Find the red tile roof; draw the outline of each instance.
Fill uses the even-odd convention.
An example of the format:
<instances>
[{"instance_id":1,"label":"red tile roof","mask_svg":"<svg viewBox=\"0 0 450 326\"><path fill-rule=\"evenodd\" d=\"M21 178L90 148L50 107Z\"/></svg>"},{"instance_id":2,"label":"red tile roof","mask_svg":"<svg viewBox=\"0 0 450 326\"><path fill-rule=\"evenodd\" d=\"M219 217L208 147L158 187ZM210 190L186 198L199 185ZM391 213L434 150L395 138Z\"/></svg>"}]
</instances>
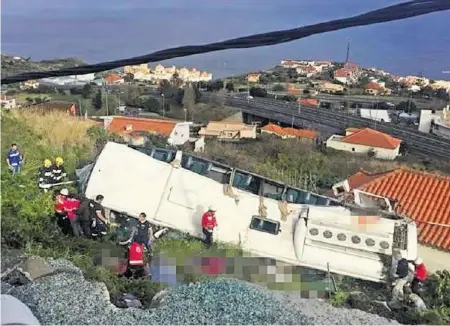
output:
<instances>
[{"instance_id":1,"label":"red tile roof","mask_svg":"<svg viewBox=\"0 0 450 326\"><path fill-rule=\"evenodd\" d=\"M271 124L269 124L262 128L263 131L270 132L274 133L278 135L288 135L295 136L301 138L316 139L317 137L317 132L313 130L303 129L287 128L283 128L277 125Z\"/></svg>"},{"instance_id":2,"label":"red tile roof","mask_svg":"<svg viewBox=\"0 0 450 326\"><path fill-rule=\"evenodd\" d=\"M400 144L402 140L393 137L387 134L368 128L364 128L345 137L340 141L347 143L363 145L373 147L384 148L389 149L393 149L397 148Z\"/></svg>"},{"instance_id":3,"label":"red tile roof","mask_svg":"<svg viewBox=\"0 0 450 326\"><path fill-rule=\"evenodd\" d=\"M348 77L348 76L351 72L351 70L344 68L340 68L342 69L339 69L334 72L334 76L337 77Z\"/></svg>"},{"instance_id":4,"label":"red tile roof","mask_svg":"<svg viewBox=\"0 0 450 326\"><path fill-rule=\"evenodd\" d=\"M301 71L305 73L310 73L317 72L317 69L315 67L308 65L304 66L297 67L298 72L299 71Z\"/></svg>"},{"instance_id":5,"label":"red tile roof","mask_svg":"<svg viewBox=\"0 0 450 326\"><path fill-rule=\"evenodd\" d=\"M156 119L135 118L129 117L114 117L108 126L108 130L122 135L132 133L137 131L154 132L169 137L177 122L168 120ZM127 131L127 126L132 127Z\"/></svg>"},{"instance_id":6,"label":"red tile roof","mask_svg":"<svg viewBox=\"0 0 450 326\"><path fill-rule=\"evenodd\" d=\"M316 108L319 104L319 100L310 98L306 98L304 99L298 99L298 102L302 105L315 106Z\"/></svg>"},{"instance_id":7,"label":"red tile roof","mask_svg":"<svg viewBox=\"0 0 450 326\"><path fill-rule=\"evenodd\" d=\"M377 83L375 82L370 82L364 86L365 89L382 90L383 90L383 87Z\"/></svg>"},{"instance_id":8,"label":"red tile roof","mask_svg":"<svg viewBox=\"0 0 450 326\"><path fill-rule=\"evenodd\" d=\"M381 196L387 197L398 201L396 209L399 214L405 215L416 221L418 229L418 237L420 242L448 250L450 250L450 177L441 176L433 174L410 170L402 169L398 169L378 174L369 174L363 170L347 179L357 188Z\"/></svg>"},{"instance_id":9,"label":"red tile roof","mask_svg":"<svg viewBox=\"0 0 450 326\"><path fill-rule=\"evenodd\" d=\"M122 80L123 78L118 75L119 74L112 73L105 77L106 82L110 84L111 84L118 81Z\"/></svg>"}]
</instances>

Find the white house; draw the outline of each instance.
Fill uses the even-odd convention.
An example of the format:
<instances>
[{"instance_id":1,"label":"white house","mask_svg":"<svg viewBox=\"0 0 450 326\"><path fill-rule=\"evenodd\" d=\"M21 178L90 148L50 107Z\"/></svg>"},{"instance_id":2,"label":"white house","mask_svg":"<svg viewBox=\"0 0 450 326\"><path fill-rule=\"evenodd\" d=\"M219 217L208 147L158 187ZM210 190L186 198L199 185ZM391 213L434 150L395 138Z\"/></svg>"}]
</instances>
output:
<instances>
[{"instance_id":1,"label":"white house","mask_svg":"<svg viewBox=\"0 0 450 326\"><path fill-rule=\"evenodd\" d=\"M6 96L1 96L0 104L1 106L2 107L6 109L12 109L16 107L16 102L15 98L9 98Z\"/></svg>"},{"instance_id":2,"label":"white house","mask_svg":"<svg viewBox=\"0 0 450 326\"><path fill-rule=\"evenodd\" d=\"M450 107L448 106L441 111L427 110L421 110L420 114L419 131L426 133L432 133L442 137L450 139Z\"/></svg>"},{"instance_id":3,"label":"white house","mask_svg":"<svg viewBox=\"0 0 450 326\"><path fill-rule=\"evenodd\" d=\"M326 145L328 148L332 148L338 150L361 154L369 154L369 151L373 153L374 157L387 160L392 160L400 155L400 148L401 140L384 133L368 128L361 129L353 128L347 128L345 136L339 135L333 135L327 140Z\"/></svg>"}]
</instances>

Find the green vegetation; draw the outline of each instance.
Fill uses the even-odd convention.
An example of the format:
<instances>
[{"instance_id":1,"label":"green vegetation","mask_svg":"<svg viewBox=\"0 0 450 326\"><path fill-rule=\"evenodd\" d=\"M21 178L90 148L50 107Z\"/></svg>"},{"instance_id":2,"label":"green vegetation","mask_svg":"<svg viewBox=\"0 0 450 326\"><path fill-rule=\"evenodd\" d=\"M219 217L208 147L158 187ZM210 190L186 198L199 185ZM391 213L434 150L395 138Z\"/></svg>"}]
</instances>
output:
<instances>
[{"instance_id":1,"label":"green vegetation","mask_svg":"<svg viewBox=\"0 0 450 326\"><path fill-rule=\"evenodd\" d=\"M72 67L82 65L86 63L81 60L74 58L69 58L37 61L33 61L29 58L15 59L11 56L1 54L1 64L2 62L1 73L2 77L12 76L21 73L35 71L40 71L53 70Z\"/></svg>"}]
</instances>

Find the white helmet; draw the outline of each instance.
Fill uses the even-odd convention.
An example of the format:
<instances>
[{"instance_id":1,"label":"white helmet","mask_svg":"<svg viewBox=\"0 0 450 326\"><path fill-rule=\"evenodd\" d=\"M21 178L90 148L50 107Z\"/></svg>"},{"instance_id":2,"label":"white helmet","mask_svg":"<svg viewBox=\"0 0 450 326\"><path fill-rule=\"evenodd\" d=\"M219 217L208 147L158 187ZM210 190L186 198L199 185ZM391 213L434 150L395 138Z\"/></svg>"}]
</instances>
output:
<instances>
[{"instance_id":1,"label":"white helmet","mask_svg":"<svg viewBox=\"0 0 450 326\"><path fill-rule=\"evenodd\" d=\"M64 196L68 196L69 194L69 192L67 188L63 188L60 192L60 194Z\"/></svg>"},{"instance_id":2,"label":"white helmet","mask_svg":"<svg viewBox=\"0 0 450 326\"><path fill-rule=\"evenodd\" d=\"M415 260L415 264L416 264L418 265L423 264L423 260L419 257Z\"/></svg>"},{"instance_id":3,"label":"white helmet","mask_svg":"<svg viewBox=\"0 0 450 326\"><path fill-rule=\"evenodd\" d=\"M210 205L208 209L209 211L214 212L216 211L215 207L212 205Z\"/></svg>"}]
</instances>

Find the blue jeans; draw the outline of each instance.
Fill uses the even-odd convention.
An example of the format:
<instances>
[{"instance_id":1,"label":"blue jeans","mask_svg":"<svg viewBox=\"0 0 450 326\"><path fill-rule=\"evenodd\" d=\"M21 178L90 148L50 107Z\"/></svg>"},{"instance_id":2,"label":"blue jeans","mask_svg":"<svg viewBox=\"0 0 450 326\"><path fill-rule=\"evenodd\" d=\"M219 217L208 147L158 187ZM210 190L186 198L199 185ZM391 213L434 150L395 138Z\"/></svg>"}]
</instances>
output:
<instances>
[{"instance_id":1,"label":"blue jeans","mask_svg":"<svg viewBox=\"0 0 450 326\"><path fill-rule=\"evenodd\" d=\"M21 164L16 164L18 165L12 165L11 171L12 169L13 174L19 174L21 169Z\"/></svg>"}]
</instances>

